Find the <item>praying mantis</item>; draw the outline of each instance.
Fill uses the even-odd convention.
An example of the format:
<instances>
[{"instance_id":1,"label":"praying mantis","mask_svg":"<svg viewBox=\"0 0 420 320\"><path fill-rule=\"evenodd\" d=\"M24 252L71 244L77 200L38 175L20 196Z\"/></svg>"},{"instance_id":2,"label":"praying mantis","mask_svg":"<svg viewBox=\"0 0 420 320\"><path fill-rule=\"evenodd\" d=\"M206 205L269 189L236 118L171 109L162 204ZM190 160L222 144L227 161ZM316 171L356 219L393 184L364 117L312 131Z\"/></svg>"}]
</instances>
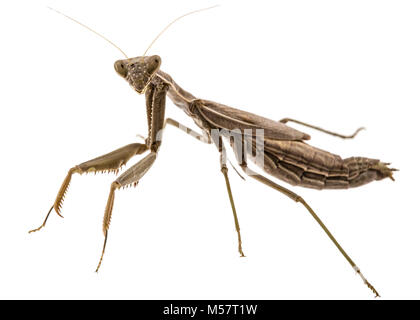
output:
<instances>
[{"instance_id":1,"label":"praying mantis","mask_svg":"<svg viewBox=\"0 0 420 320\"><path fill-rule=\"evenodd\" d=\"M101 255L96 270L98 271L103 261L116 192L130 186L137 186L141 179L154 164L163 140L163 134L167 125L173 126L204 143L215 146L220 156L220 170L224 178L236 228L239 254L244 257L239 221L228 174L226 144L232 148L237 163L245 175L277 191L303 206L317 222L337 248L375 296L379 296L378 292L364 276L360 270L314 211L302 197L249 167L250 160L265 173L290 185L316 189L344 189L358 187L374 181L389 178L393 180L393 172L397 170L389 167L389 163L364 157L352 157L343 159L339 156L309 145L310 136L285 124L292 122L344 139L354 138L361 129L348 136L329 131L304 122L288 118L276 121L208 100L198 98L179 86L170 75L161 70L162 60L158 55L147 56L147 53L155 41L175 22L188 15L210 9L206 8L187 13L177 18L165 27L152 42L142 56L130 58L115 44L97 32L76 20L58 11L57 12L86 28L102 38L118 49L126 58L114 62L114 70L138 93L145 96L148 133L144 143L133 143L73 167L69 170L58 192L55 200L41 226L28 232L38 231L44 227L53 209L60 217L65 195L68 189L73 175L94 172L118 172L134 156L146 154L146 156L125 171L111 184L103 218L104 241ZM166 97L189 116L201 131L200 133L183 125L174 119L165 117Z\"/></svg>"}]
</instances>

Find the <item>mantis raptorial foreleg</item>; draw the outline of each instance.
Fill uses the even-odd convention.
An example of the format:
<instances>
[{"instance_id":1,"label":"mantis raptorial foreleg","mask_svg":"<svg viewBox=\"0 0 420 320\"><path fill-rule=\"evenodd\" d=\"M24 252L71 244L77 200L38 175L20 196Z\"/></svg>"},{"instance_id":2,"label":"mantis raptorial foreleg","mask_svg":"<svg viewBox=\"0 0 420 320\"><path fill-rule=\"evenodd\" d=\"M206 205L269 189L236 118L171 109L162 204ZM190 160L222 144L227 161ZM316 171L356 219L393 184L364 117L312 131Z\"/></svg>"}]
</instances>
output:
<instances>
[{"instance_id":1,"label":"mantis raptorial foreleg","mask_svg":"<svg viewBox=\"0 0 420 320\"><path fill-rule=\"evenodd\" d=\"M77 165L70 169L59 190L54 203L47 215L42 225L39 227L28 232L30 233L37 231L44 227L53 208L60 217L61 215L61 210L66 192L67 192L73 174L77 173L81 174L91 172L113 172L118 173L121 167L127 163L134 155L142 153L147 150L147 146L145 144L133 143L113 151L109 153Z\"/></svg>"},{"instance_id":2,"label":"mantis raptorial foreleg","mask_svg":"<svg viewBox=\"0 0 420 320\"><path fill-rule=\"evenodd\" d=\"M108 233L113 207L115 195L115 190L132 185L136 186L140 180L153 164L157 156L157 153L161 144L162 134L165 121L165 111L166 93L168 89L167 85L161 83L156 85L150 85L147 89L145 96L146 102L148 129L148 135L145 148L151 151L147 156L121 174L111 185L109 194L105 210L103 222L103 231L105 237L102 252L96 271L97 272L101 265L105 251L107 241Z\"/></svg>"},{"instance_id":3,"label":"mantis raptorial foreleg","mask_svg":"<svg viewBox=\"0 0 420 320\"><path fill-rule=\"evenodd\" d=\"M313 125L309 124L293 119L287 118L285 118L279 121L279 122L283 123L292 122L314 129L333 136L339 137L343 139L351 139L355 137L360 131L366 129L363 127L361 127L356 130L352 135L344 135L327 130L324 129Z\"/></svg>"},{"instance_id":4,"label":"mantis raptorial foreleg","mask_svg":"<svg viewBox=\"0 0 420 320\"><path fill-rule=\"evenodd\" d=\"M96 272L98 271L101 265L105 251L108 234L109 227L111 219L115 195L115 190L127 187L131 185L136 186L140 180L144 175L151 167L155 161L157 154L154 152L150 152L147 156L131 167L127 170L120 176L111 184L110 191L108 199L105 210L103 221L103 230L105 238L104 241L102 253L97 267Z\"/></svg>"}]
</instances>

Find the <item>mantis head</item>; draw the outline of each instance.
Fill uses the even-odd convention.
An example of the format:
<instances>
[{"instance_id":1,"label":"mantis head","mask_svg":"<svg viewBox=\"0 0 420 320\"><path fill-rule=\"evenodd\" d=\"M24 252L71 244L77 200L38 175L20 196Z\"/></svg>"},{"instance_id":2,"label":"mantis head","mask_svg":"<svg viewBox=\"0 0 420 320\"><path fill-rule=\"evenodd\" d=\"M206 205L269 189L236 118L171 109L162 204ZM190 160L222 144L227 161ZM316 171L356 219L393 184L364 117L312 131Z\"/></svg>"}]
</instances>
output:
<instances>
[{"instance_id":1,"label":"mantis head","mask_svg":"<svg viewBox=\"0 0 420 320\"><path fill-rule=\"evenodd\" d=\"M157 54L152 56L143 56L132 58L125 59L121 60L117 60L114 64L114 68L119 75L124 78L135 91L141 94L145 91L147 87L151 80L159 69L161 63L161 59Z\"/></svg>"}]
</instances>

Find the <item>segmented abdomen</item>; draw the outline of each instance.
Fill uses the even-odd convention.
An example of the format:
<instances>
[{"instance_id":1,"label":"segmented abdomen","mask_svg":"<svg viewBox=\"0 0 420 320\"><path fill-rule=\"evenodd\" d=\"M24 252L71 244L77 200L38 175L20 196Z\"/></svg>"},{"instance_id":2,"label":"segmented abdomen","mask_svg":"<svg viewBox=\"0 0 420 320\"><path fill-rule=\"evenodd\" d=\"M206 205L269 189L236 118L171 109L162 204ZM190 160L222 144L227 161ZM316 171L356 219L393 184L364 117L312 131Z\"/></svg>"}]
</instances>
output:
<instances>
[{"instance_id":1,"label":"segmented abdomen","mask_svg":"<svg viewBox=\"0 0 420 320\"><path fill-rule=\"evenodd\" d=\"M387 177L392 178L392 173L393 169L388 168L386 163L383 163L378 160L361 157L354 157L343 159L339 156L314 147L300 141L287 141L265 140L264 153L264 163L263 168L266 172L275 177L285 181L292 185L318 189L344 189L361 186L375 180L380 180Z\"/></svg>"}]
</instances>

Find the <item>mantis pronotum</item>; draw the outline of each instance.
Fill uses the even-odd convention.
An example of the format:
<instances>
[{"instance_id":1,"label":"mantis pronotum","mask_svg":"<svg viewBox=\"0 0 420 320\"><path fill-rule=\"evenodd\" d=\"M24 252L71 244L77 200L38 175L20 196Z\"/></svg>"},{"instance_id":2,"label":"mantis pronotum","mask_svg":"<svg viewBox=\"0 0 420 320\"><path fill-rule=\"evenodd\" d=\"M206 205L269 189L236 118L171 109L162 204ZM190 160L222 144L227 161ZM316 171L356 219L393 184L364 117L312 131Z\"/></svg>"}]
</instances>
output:
<instances>
[{"instance_id":1,"label":"mantis pronotum","mask_svg":"<svg viewBox=\"0 0 420 320\"><path fill-rule=\"evenodd\" d=\"M104 256L116 190L132 185L136 186L155 161L162 141L162 135L166 125L173 125L206 144L214 144L220 154L220 169L224 177L233 215L238 238L238 252L243 256L240 228L228 175L226 151L224 141L228 141L233 150L238 164L245 174L287 196L296 202L301 203L318 223L349 263L375 295L380 295L362 274L357 266L336 240L324 224L302 197L249 168L248 163L250 159L266 173L292 185L318 189L343 189L361 186L370 182L387 178L393 179L392 173L396 169L389 168L387 163L363 157L354 157L343 159L338 156L311 146L305 142L310 136L286 125L287 122L294 122L328 134L344 138L353 138L361 129L349 136L338 134L297 120L286 118L278 122L207 100L199 99L183 89L173 80L171 76L160 70L161 58L156 55L150 56L146 55L151 46L167 28L184 16L208 9L208 8L187 13L176 19L166 26L153 41L142 56L130 58L116 45L100 34L70 17L63 15L98 35L115 47L124 55L126 59L115 61L114 66L117 73L128 82L133 89L140 94L145 94L148 129L148 135L144 142L130 144L104 155L75 166L70 169L59 190L57 196L42 225L30 232L37 231L44 227L53 208L60 217L64 198L74 173L101 172L118 172L133 156L149 152L146 156L123 173L111 184L103 222L104 242L101 256L96 271L100 268ZM165 107L166 95L189 116L201 130L201 134L182 125L178 121L165 117Z\"/></svg>"}]
</instances>

